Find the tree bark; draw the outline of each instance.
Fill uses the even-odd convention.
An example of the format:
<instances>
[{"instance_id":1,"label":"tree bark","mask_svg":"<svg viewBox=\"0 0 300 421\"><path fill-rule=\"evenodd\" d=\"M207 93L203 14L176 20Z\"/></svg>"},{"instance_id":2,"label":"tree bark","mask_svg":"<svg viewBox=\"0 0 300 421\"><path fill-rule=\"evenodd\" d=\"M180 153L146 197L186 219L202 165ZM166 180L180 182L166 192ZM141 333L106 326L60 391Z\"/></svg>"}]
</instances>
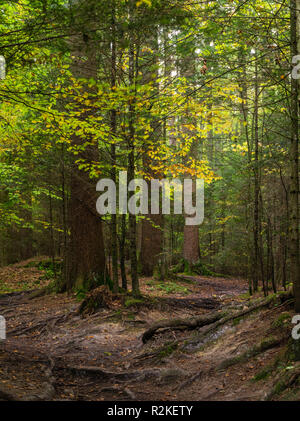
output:
<instances>
[{"instance_id":1,"label":"tree bark","mask_svg":"<svg viewBox=\"0 0 300 421\"><path fill-rule=\"evenodd\" d=\"M83 170L79 170L76 161L81 158L86 162L92 161L97 161L99 158L97 142L95 145L90 145L73 158L73 162L71 167L70 186L70 198L68 206L68 220L70 232L66 256L65 267L66 278L65 281L67 290L71 290L75 287L85 286L93 286L94 281L99 278L105 279L105 258L101 218L96 211L96 184L89 178L89 174ZM84 37L78 36L70 39L70 47L75 58L72 65L72 70L75 77L88 79L97 77L97 62L95 59L95 45L89 40L84 39ZM87 140L74 134L72 137L72 143L74 146L81 145ZM85 118L91 112L82 110L82 118ZM87 57L86 62L79 59L83 56Z\"/></svg>"},{"instance_id":2,"label":"tree bark","mask_svg":"<svg viewBox=\"0 0 300 421\"><path fill-rule=\"evenodd\" d=\"M300 313L300 269L299 246L299 159L298 154L299 134L298 130L299 120L299 81L293 78L291 80L291 131L290 154L290 166L291 170L290 177L290 233L289 237L290 243L290 258L291 278L294 287L295 301L295 311ZM292 57L298 55L300 52L299 32L300 22L300 0L291 0L290 4L291 12L291 53Z\"/></svg>"},{"instance_id":3,"label":"tree bark","mask_svg":"<svg viewBox=\"0 0 300 421\"><path fill-rule=\"evenodd\" d=\"M113 288L115 293L119 292L118 291L118 258L117 235L117 215L112 213L111 218L111 242L112 264L112 272ZM111 45L111 90L115 89L116 85L117 76L116 74L117 70L116 53L116 27L115 4L115 0L112 0L111 23L111 38L112 36ZM116 171L116 146L112 141L111 150L111 162L112 166L111 175L111 180L116 184L117 180ZM111 130L112 136L116 133L117 125L117 113L114 108L111 112Z\"/></svg>"},{"instance_id":4,"label":"tree bark","mask_svg":"<svg viewBox=\"0 0 300 421\"><path fill-rule=\"evenodd\" d=\"M141 222L141 246L140 259L141 273L146 276L152 276L155 268L162 258L163 244L163 236L162 232L163 222L163 218L162 214L154 215L149 212ZM143 53L143 59L149 63L143 73L143 83L146 85L153 81L153 75L155 75L158 80L159 75L158 72L158 56L159 50L158 33L158 29L155 25L150 31L148 44L152 52ZM148 190L150 193L151 183L149 179L160 178L160 174L155 174L151 167L152 163L147 155L147 145L145 145L143 160L144 171L149 174L146 180L148 186ZM161 126L156 119L152 118L151 124L154 129L152 135L152 141L155 142L160 136ZM157 96L159 93L159 85L155 84L156 92ZM151 211L151 206L149 201L149 208Z\"/></svg>"},{"instance_id":5,"label":"tree bark","mask_svg":"<svg viewBox=\"0 0 300 421\"><path fill-rule=\"evenodd\" d=\"M137 252L137 229L136 216L129 213L129 233L131 270L132 290L134 296L140 296L138 275ZM135 179L135 125L134 127L135 119L135 99L131 98L129 106L129 145L128 168L128 183ZM135 94L135 47L133 33L130 34L129 57L129 84L134 92ZM129 10L130 20L132 23L135 7L135 1L130 0L129 5ZM135 193L131 192L130 196Z\"/></svg>"}]
</instances>

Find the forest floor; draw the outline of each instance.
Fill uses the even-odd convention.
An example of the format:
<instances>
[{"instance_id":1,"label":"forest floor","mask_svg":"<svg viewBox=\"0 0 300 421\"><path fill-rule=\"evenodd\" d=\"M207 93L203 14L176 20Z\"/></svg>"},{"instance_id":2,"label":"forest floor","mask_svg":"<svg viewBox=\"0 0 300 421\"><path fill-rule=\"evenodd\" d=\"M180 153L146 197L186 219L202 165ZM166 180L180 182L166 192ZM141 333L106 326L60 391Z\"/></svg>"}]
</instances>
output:
<instances>
[{"instance_id":1,"label":"forest floor","mask_svg":"<svg viewBox=\"0 0 300 421\"><path fill-rule=\"evenodd\" d=\"M44 286L48 281L46 272L26 262L0 269L0 314L6 318L7 328L7 339L0 342L0 400L104 400L117 401L124 400L193 401L264 400L288 371L295 368L283 363L282 357L287 343L277 339L292 312L288 302L271 308L267 306L244 317L237 318L221 326L203 339L203 328L187 330L166 328L159 331L144 344L142 340L143 333L157 320L195 317L212 313L226 308L247 309L254 299L248 297L246 281L238 279L192 276L163 283L147 278L141 279L141 291L146 300L114 300L109 308L101 309L93 314L82 317L78 313L79 302L75 295L53 294L32 298L32 290ZM300 400L300 389L287 387L272 395L273 399ZM267 341L275 342L272 347L260 346Z\"/></svg>"}]
</instances>

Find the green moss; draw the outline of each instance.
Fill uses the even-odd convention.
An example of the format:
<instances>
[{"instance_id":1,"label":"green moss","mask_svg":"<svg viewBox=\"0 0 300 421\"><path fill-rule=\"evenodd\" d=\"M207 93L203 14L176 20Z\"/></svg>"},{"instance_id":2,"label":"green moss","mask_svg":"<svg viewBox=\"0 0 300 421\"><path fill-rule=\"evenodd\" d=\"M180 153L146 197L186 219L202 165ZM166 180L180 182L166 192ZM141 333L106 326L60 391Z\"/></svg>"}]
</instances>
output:
<instances>
[{"instance_id":1,"label":"green moss","mask_svg":"<svg viewBox=\"0 0 300 421\"><path fill-rule=\"evenodd\" d=\"M290 338L288 342L287 349L285 357L286 357L287 361L300 361L300 342L299 340L295 340L292 338Z\"/></svg>"},{"instance_id":2,"label":"green moss","mask_svg":"<svg viewBox=\"0 0 300 421\"><path fill-rule=\"evenodd\" d=\"M239 363L242 363L247 361L248 357L246 354L242 354L242 355L237 356L223 361L219 366L218 368L219 370L223 370L228 368Z\"/></svg>"},{"instance_id":3,"label":"green moss","mask_svg":"<svg viewBox=\"0 0 300 421\"><path fill-rule=\"evenodd\" d=\"M283 327L283 326L288 324L291 320L291 315L289 313L285 312L283 312L274 322L273 320L272 327L275 328L279 328Z\"/></svg>"},{"instance_id":4,"label":"green moss","mask_svg":"<svg viewBox=\"0 0 300 421\"><path fill-rule=\"evenodd\" d=\"M239 363L243 363L265 351L271 348L276 345L278 342L277 338L270 337L268 338L267 338L259 344L255 345L244 353L235 357L225 360L219 365L218 369L222 370Z\"/></svg>"},{"instance_id":5,"label":"green moss","mask_svg":"<svg viewBox=\"0 0 300 421\"><path fill-rule=\"evenodd\" d=\"M286 389L286 385L284 381L279 381L275 386L273 390L273 396L276 395L278 395Z\"/></svg>"},{"instance_id":6,"label":"green moss","mask_svg":"<svg viewBox=\"0 0 300 421\"><path fill-rule=\"evenodd\" d=\"M232 325L235 326L236 326L240 323L241 319L242 318L237 318L233 320Z\"/></svg>"},{"instance_id":7,"label":"green moss","mask_svg":"<svg viewBox=\"0 0 300 421\"><path fill-rule=\"evenodd\" d=\"M108 275L100 274L92 274L90 278L88 279L78 279L77 283L73 290L73 291L76 295L76 300L80 301L86 298L87 293L101 286L107 285L106 286L110 289L108 290L113 291L113 283L109 276Z\"/></svg>"},{"instance_id":8,"label":"green moss","mask_svg":"<svg viewBox=\"0 0 300 421\"><path fill-rule=\"evenodd\" d=\"M242 294L238 297L241 299L245 299L245 300L250 298L251 297L249 292Z\"/></svg>"},{"instance_id":9,"label":"green moss","mask_svg":"<svg viewBox=\"0 0 300 421\"><path fill-rule=\"evenodd\" d=\"M192 265L190 265L190 271L197 274L197 275L204 276L212 276L216 275L201 262L200 261Z\"/></svg>"},{"instance_id":10,"label":"green moss","mask_svg":"<svg viewBox=\"0 0 300 421\"><path fill-rule=\"evenodd\" d=\"M124 304L126 308L129 308L143 303L143 300L141 299L131 298L129 298L125 300L125 304Z\"/></svg>"},{"instance_id":11,"label":"green moss","mask_svg":"<svg viewBox=\"0 0 300 421\"><path fill-rule=\"evenodd\" d=\"M177 345L173 344L166 344L161 350L158 355L158 358L161 359L165 358L169 356L177 349Z\"/></svg>"},{"instance_id":12,"label":"green moss","mask_svg":"<svg viewBox=\"0 0 300 421\"><path fill-rule=\"evenodd\" d=\"M165 282L158 285L157 288L167 293L167 294L174 293L181 293L188 294L188 289L185 287L184 287L181 285L174 282Z\"/></svg>"},{"instance_id":13,"label":"green moss","mask_svg":"<svg viewBox=\"0 0 300 421\"><path fill-rule=\"evenodd\" d=\"M76 296L76 300L79 302L80 302L86 298L87 292L86 290L82 288L77 288L75 292Z\"/></svg>"},{"instance_id":14,"label":"green moss","mask_svg":"<svg viewBox=\"0 0 300 421\"><path fill-rule=\"evenodd\" d=\"M16 291L16 289L14 288L12 288L3 283L0 283L0 294L4 294L9 293Z\"/></svg>"},{"instance_id":15,"label":"green moss","mask_svg":"<svg viewBox=\"0 0 300 421\"><path fill-rule=\"evenodd\" d=\"M173 273L184 273L191 276L195 275L210 276L214 276L215 274L209 269L200 261L194 264L190 264L189 262L184 259L181 259L178 263L178 264L173 267L172 270Z\"/></svg>"},{"instance_id":16,"label":"green moss","mask_svg":"<svg viewBox=\"0 0 300 421\"><path fill-rule=\"evenodd\" d=\"M276 343L276 339L272 336L268 337L262 341L258 348L259 351L263 351L268 349L273 346L274 340Z\"/></svg>"},{"instance_id":17,"label":"green moss","mask_svg":"<svg viewBox=\"0 0 300 421\"><path fill-rule=\"evenodd\" d=\"M273 370L273 368L272 366L268 366L259 372L253 377L253 381L259 381L267 379L269 377Z\"/></svg>"}]
</instances>

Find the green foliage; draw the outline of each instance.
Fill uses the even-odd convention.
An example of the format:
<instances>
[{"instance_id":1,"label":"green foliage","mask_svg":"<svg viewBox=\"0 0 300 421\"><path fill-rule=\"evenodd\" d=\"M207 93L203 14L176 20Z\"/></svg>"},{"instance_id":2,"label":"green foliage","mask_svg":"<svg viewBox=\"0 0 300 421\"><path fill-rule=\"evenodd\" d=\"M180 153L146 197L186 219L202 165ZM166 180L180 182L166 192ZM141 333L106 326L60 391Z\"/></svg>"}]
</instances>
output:
<instances>
[{"instance_id":1,"label":"green foliage","mask_svg":"<svg viewBox=\"0 0 300 421\"><path fill-rule=\"evenodd\" d=\"M214 276L214 273L206 267L207 266L202 263L204 262L199 261L191 266L190 269L192 273L196 273L197 275L208 276Z\"/></svg>"},{"instance_id":2,"label":"green foliage","mask_svg":"<svg viewBox=\"0 0 300 421\"><path fill-rule=\"evenodd\" d=\"M0 294L4 294L14 292L15 290L14 288L7 286L8 285L1 281L0 282ZM26 290L26 287L23 283L23 286Z\"/></svg>"},{"instance_id":3,"label":"green foliage","mask_svg":"<svg viewBox=\"0 0 300 421\"><path fill-rule=\"evenodd\" d=\"M99 274L93 274L91 278L85 281L83 285L74 288L74 293L76 294L76 298L78 301L82 301L90 291L104 285L108 286L109 290L113 292L113 283L109 275Z\"/></svg>"},{"instance_id":4,"label":"green foliage","mask_svg":"<svg viewBox=\"0 0 300 421\"><path fill-rule=\"evenodd\" d=\"M86 288L80 287L78 288L76 288L74 292L75 292L76 296L76 300L79 302L80 302L86 298L86 294L89 292Z\"/></svg>"},{"instance_id":5,"label":"green foliage","mask_svg":"<svg viewBox=\"0 0 300 421\"><path fill-rule=\"evenodd\" d=\"M157 289L158 289L168 294L180 293L187 294L189 293L188 289L185 287L179 284L178 282L166 281L167 282L163 282L157 285Z\"/></svg>"},{"instance_id":6,"label":"green foliage","mask_svg":"<svg viewBox=\"0 0 300 421\"><path fill-rule=\"evenodd\" d=\"M176 265L171 268L171 272L174 273L184 273L188 275L194 275L211 276L216 275L211 271L210 271L204 263L200 261L192 265L187 261L184 259L180 259L180 260Z\"/></svg>"},{"instance_id":7,"label":"green foliage","mask_svg":"<svg viewBox=\"0 0 300 421\"><path fill-rule=\"evenodd\" d=\"M3 264L22 259L22 245L15 244L17 237L29 239L35 252L52 247L61 250L62 233L68 237L69 227L63 226L62 210L71 193L67 178L75 157L77 167L88 174L93 182L111 174L112 169L125 170L132 149L136 162L136 175L146 177L164 175L168 178L198 177L206 180L205 201L206 216L199 232L202 261L191 267L184 261L174 267L174 272L210 276L220 273L244 275L253 273L253 177L255 169L259 168L261 201L265 209L260 208L263 252L267 247L267 226L272 229L274 253L283 253L279 246L288 231L288 217L282 197L283 190L288 190L288 132L290 128L289 46L286 40L289 29L289 3L259 1L253 2L205 2L142 0L134 2L133 13L128 13L128 1L115 0L116 31L111 28L112 4L109 0L68 2L62 0L38 1L21 0L17 2L2 2L0 19L1 51L7 58L7 78L0 82L0 234L3 239ZM172 261L175 254L182 253L184 216L170 215L165 226L165 251ZM91 50L98 63L97 71L78 76ZM254 152L253 113L257 102L259 139L257 164ZM110 80L112 75L111 46L116 45L118 61L115 85L111 86ZM116 148L118 162L113 163L107 154L112 145ZM45 268L47 280L60 272L59 268ZM129 55L132 44L135 61L131 79ZM274 205L279 206L280 221L266 217L274 214ZM112 109L117 115L117 125L112 129L110 116ZM91 279L89 287L101 285L101 280ZM258 83L259 98L255 98L255 82ZM159 280L165 277L160 267L157 273ZM89 154L90 149L98 150L96 154ZM260 77L256 80L256 69ZM49 210L51 201L52 217Z\"/></svg>"}]
</instances>

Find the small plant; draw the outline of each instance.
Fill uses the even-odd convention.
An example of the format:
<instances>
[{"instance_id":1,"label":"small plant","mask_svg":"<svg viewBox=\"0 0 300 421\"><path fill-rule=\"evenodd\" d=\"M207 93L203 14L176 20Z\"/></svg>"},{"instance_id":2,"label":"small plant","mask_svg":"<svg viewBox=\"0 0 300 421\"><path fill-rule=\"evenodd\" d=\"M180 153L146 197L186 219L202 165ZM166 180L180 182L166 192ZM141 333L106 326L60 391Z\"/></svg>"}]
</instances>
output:
<instances>
[{"instance_id":1,"label":"small plant","mask_svg":"<svg viewBox=\"0 0 300 421\"><path fill-rule=\"evenodd\" d=\"M154 286L155 285L155 281L152 279L146 282L147 287L148 286Z\"/></svg>"},{"instance_id":2,"label":"small plant","mask_svg":"<svg viewBox=\"0 0 300 421\"><path fill-rule=\"evenodd\" d=\"M250 295L249 291L246 293L244 293L239 296L240 299L245 300L250 299L251 295Z\"/></svg>"},{"instance_id":3,"label":"small plant","mask_svg":"<svg viewBox=\"0 0 300 421\"><path fill-rule=\"evenodd\" d=\"M168 282L164 283L160 283L157 288L167 293L167 294L176 293L181 293L188 294L188 289L174 282Z\"/></svg>"},{"instance_id":4,"label":"small plant","mask_svg":"<svg viewBox=\"0 0 300 421\"><path fill-rule=\"evenodd\" d=\"M46 272L39 278L42 280L49 280L54 279L60 276L62 272L62 263L63 262L59 261L46 260L46 261L35 262L31 262L26 266L29 267L34 267L34 266L38 268L38 270Z\"/></svg>"},{"instance_id":5,"label":"small plant","mask_svg":"<svg viewBox=\"0 0 300 421\"><path fill-rule=\"evenodd\" d=\"M158 355L159 358L161 359L165 358L169 356L175 351L177 347L176 345L171 343L172 344L166 344L161 350Z\"/></svg>"},{"instance_id":6,"label":"small plant","mask_svg":"<svg viewBox=\"0 0 300 421\"><path fill-rule=\"evenodd\" d=\"M212 276L217 275L209 269L201 262L200 261L194 264L190 264L187 260L183 259L182 259L178 262L179 263L171 268L171 273L184 273L191 276L195 275L206 276Z\"/></svg>"},{"instance_id":7,"label":"small plant","mask_svg":"<svg viewBox=\"0 0 300 421\"><path fill-rule=\"evenodd\" d=\"M191 265L191 270L192 272L198 274L196 275L209 276L214 276L214 273L206 267L203 263L199 261L200 262L194 263L196 264Z\"/></svg>"},{"instance_id":8,"label":"small plant","mask_svg":"<svg viewBox=\"0 0 300 421\"><path fill-rule=\"evenodd\" d=\"M237 318L233 320L232 324L233 326L237 326L241 321L241 318Z\"/></svg>"},{"instance_id":9,"label":"small plant","mask_svg":"<svg viewBox=\"0 0 300 421\"><path fill-rule=\"evenodd\" d=\"M81 301L85 299L86 298L87 290L83 288L80 288L75 290L76 298L77 301Z\"/></svg>"},{"instance_id":10,"label":"small plant","mask_svg":"<svg viewBox=\"0 0 300 421\"><path fill-rule=\"evenodd\" d=\"M108 275L100 274L92 274L91 278L89 279L84 281L83 285L78 288L74 290L77 296L79 295L85 298L85 295L89 292L101 286L107 285L106 286L110 289L108 290L113 291L113 283L111 279Z\"/></svg>"}]
</instances>

